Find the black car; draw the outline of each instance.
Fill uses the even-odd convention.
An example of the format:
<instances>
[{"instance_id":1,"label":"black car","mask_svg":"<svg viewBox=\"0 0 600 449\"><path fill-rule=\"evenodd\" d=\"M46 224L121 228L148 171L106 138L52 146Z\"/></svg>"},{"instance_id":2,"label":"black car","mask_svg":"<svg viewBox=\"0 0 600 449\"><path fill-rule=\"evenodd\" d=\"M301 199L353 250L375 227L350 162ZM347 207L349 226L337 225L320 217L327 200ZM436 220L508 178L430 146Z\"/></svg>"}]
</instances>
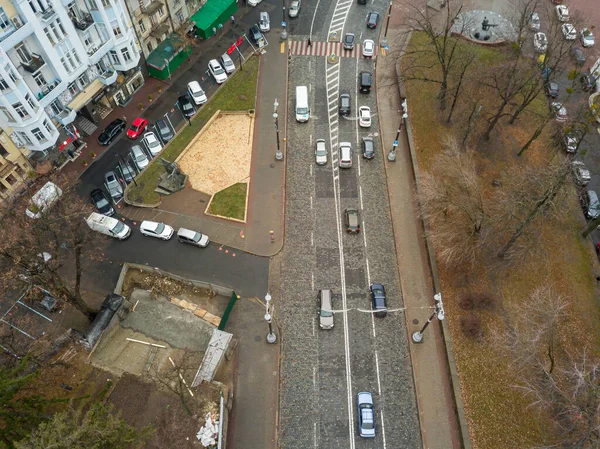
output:
<instances>
[{"instance_id":1,"label":"black car","mask_svg":"<svg viewBox=\"0 0 600 449\"><path fill-rule=\"evenodd\" d=\"M187 95L183 95L178 98L178 101L179 107L184 116L188 119L192 117L196 111Z\"/></svg>"},{"instance_id":2,"label":"black car","mask_svg":"<svg viewBox=\"0 0 600 449\"><path fill-rule=\"evenodd\" d=\"M351 33L346 33L346 34L343 39L343 48L346 50L350 50L354 49L355 43L355 35Z\"/></svg>"},{"instance_id":3,"label":"black car","mask_svg":"<svg viewBox=\"0 0 600 449\"><path fill-rule=\"evenodd\" d=\"M371 296L372 304L372 308L375 312L374 315L378 317L385 317L387 314L387 303L385 290L384 286L380 283L373 283L370 287Z\"/></svg>"},{"instance_id":4,"label":"black car","mask_svg":"<svg viewBox=\"0 0 600 449\"><path fill-rule=\"evenodd\" d=\"M261 40L263 39L263 36L258 26L257 25L253 25L249 30L249 36L252 42L256 45L258 45Z\"/></svg>"},{"instance_id":5,"label":"black car","mask_svg":"<svg viewBox=\"0 0 600 449\"><path fill-rule=\"evenodd\" d=\"M351 111L351 98L349 93L345 90L343 90L340 95L339 102L339 114L343 116L347 116L350 115Z\"/></svg>"},{"instance_id":6,"label":"black car","mask_svg":"<svg viewBox=\"0 0 600 449\"><path fill-rule=\"evenodd\" d=\"M174 136L173 132L171 128L168 123L164 120L161 119L156 122L155 128L163 142L165 143L171 140Z\"/></svg>"},{"instance_id":7,"label":"black car","mask_svg":"<svg viewBox=\"0 0 600 449\"><path fill-rule=\"evenodd\" d=\"M372 137L363 137L362 142L363 157L366 159L370 159L374 158L375 152L374 145L374 141Z\"/></svg>"},{"instance_id":8,"label":"black car","mask_svg":"<svg viewBox=\"0 0 600 449\"><path fill-rule=\"evenodd\" d=\"M549 97L554 98L558 97L560 90L559 91L559 86L557 83L553 82L547 82L545 85L545 89L546 95L551 96Z\"/></svg>"},{"instance_id":9,"label":"black car","mask_svg":"<svg viewBox=\"0 0 600 449\"><path fill-rule=\"evenodd\" d=\"M372 74L369 72L364 71L366 72L361 72L359 75L359 91L362 93L369 93L372 85Z\"/></svg>"},{"instance_id":10,"label":"black car","mask_svg":"<svg viewBox=\"0 0 600 449\"><path fill-rule=\"evenodd\" d=\"M98 143L101 145L108 145L113 142L118 135L124 130L126 126L126 122L121 119L116 119L107 126L98 138Z\"/></svg>"},{"instance_id":11,"label":"black car","mask_svg":"<svg viewBox=\"0 0 600 449\"><path fill-rule=\"evenodd\" d=\"M348 233L360 233L360 223L359 212L357 208L350 207L345 210L345 217L346 229Z\"/></svg>"},{"instance_id":12,"label":"black car","mask_svg":"<svg viewBox=\"0 0 600 449\"><path fill-rule=\"evenodd\" d=\"M112 216L115 212L107 196L102 189L95 189L90 193L92 202L98 211L100 213L107 216Z\"/></svg>"},{"instance_id":13,"label":"black car","mask_svg":"<svg viewBox=\"0 0 600 449\"><path fill-rule=\"evenodd\" d=\"M367 27L371 29L375 29L378 23L379 15L379 13L374 11L370 11L367 17Z\"/></svg>"},{"instance_id":14,"label":"black car","mask_svg":"<svg viewBox=\"0 0 600 449\"><path fill-rule=\"evenodd\" d=\"M572 58L578 66L582 66L586 63L586 58L583 51L580 47L573 47L570 52Z\"/></svg>"},{"instance_id":15,"label":"black car","mask_svg":"<svg viewBox=\"0 0 600 449\"><path fill-rule=\"evenodd\" d=\"M582 87L585 91L589 91L593 90L596 86L597 82L596 78L590 73L586 72L581 75L580 80Z\"/></svg>"}]
</instances>

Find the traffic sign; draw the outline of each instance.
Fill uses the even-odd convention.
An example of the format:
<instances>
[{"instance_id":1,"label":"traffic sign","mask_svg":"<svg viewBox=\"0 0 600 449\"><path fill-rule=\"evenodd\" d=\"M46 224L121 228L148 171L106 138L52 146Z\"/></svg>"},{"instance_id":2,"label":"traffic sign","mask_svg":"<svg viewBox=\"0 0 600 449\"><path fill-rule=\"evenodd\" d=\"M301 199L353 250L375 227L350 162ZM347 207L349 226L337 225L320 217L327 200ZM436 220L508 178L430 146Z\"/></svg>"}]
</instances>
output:
<instances>
[{"instance_id":1,"label":"traffic sign","mask_svg":"<svg viewBox=\"0 0 600 449\"><path fill-rule=\"evenodd\" d=\"M393 143L393 146L396 147L398 146L399 142L395 140Z\"/></svg>"}]
</instances>

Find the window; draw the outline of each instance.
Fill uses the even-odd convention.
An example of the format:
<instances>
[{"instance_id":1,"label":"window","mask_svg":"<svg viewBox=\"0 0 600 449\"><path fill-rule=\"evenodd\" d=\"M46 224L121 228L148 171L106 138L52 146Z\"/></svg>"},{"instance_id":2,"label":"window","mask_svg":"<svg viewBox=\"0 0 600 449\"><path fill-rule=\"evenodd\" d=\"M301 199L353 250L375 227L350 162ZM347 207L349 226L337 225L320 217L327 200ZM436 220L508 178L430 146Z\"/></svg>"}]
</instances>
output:
<instances>
[{"instance_id":1,"label":"window","mask_svg":"<svg viewBox=\"0 0 600 449\"><path fill-rule=\"evenodd\" d=\"M62 64L65 69L69 74L73 72L73 69L71 65L67 64L67 62L64 56L63 55L60 59L60 60Z\"/></svg>"},{"instance_id":2,"label":"window","mask_svg":"<svg viewBox=\"0 0 600 449\"><path fill-rule=\"evenodd\" d=\"M56 23L61 32L63 37L67 35L67 34L60 19L56 19Z\"/></svg>"},{"instance_id":3,"label":"window","mask_svg":"<svg viewBox=\"0 0 600 449\"><path fill-rule=\"evenodd\" d=\"M102 42L106 42L110 40L110 37L107 30L106 25L102 22L97 22L96 25L97 28Z\"/></svg>"},{"instance_id":4,"label":"window","mask_svg":"<svg viewBox=\"0 0 600 449\"><path fill-rule=\"evenodd\" d=\"M0 90L4 91L5 90L9 89L9 86L7 82L2 78L0 78Z\"/></svg>"},{"instance_id":5,"label":"window","mask_svg":"<svg viewBox=\"0 0 600 449\"><path fill-rule=\"evenodd\" d=\"M46 142L47 140L46 136L44 135L40 129L41 128L34 128L32 131L32 133L37 140L41 143Z\"/></svg>"},{"instance_id":6,"label":"window","mask_svg":"<svg viewBox=\"0 0 600 449\"><path fill-rule=\"evenodd\" d=\"M55 100L49 105L54 115L58 115L63 109L63 107L59 100Z\"/></svg>"},{"instance_id":7,"label":"window","mask_svg":"<svg viewBox=\"0 0 600 449\"><path fill-rule=\"evenodd\" d=\"M119 60L117 52L114 50L110 50L110 54L112 63L118 65L120 64L120 60Z\"/></svg>"},{"instance_id":8,"label":"window","mask_svg":"<svg viewBox=\"0 0 600 449\"><path fill-rule=\"evenodd\" d=\"M89 33L83 37L83 42L85 47L87 48L91 48L93 43L93 41Z\"/></svg>"},{"instance_id":9,"label":"window","mask_svg":"<svg viewBox=\"0 0 600 449\"><path fill-rule=\"evenodd\" d=\"M73 56L71 51L70 51L65 55L68 61L71 66L75 66Z\"/></svg>"},{"instance_id":10,"label":"window","mask_svg":"<svg viewBox=\"0 0 600 449\"><path fill-rule=\"evenodd\" d=\"M159 17L162 17L164 14L164 9L162 6L158 9L158 13Z\"/></svg>"},{"instance_id":11,"label":"window","mask_svg":"<svg viewBox=\"0 0 600 449\"><path fill-rule=\"evenodd\" d=\"M19 58L21 62L28 63L32 60L32 59L31 55L29 51L23 43L20 43L15 46L15 49Z\"/></svg>"},{"instance_id":12,"label":"window","mask_svg":"<svg viewBox=\"0 0 600 449\"><path fill-rule=\"evenodd\" d=\"M14 71L13 72L12 68L8 68L5 70L7 70L9 77L13 82L14 83L16 83L18 78Z\"/></svg>"},{"instance_id":13,"label":"window","mask_svg":"<svg viewBox=\"0 0 600 449\"><path fill-rule=\"evenodd\" d=\"M78 65L81 65L81 61L79 57L77 52L74 49L72 52L75 59Z\"/></svg>"},{"instance_id":14,"label":"window","mask_svg":"<svg viewBox=\"0 0 600 449\"><path fill-rule=\"evenodd\" d=\"M175 6L180 4L180 0L174 0L173 3Z\"/></svg>"},{"instance_id":15,"label":"window","mask_svg":"<svg viewBox=\"0 0 600 449\"><path fill-rule=\"evenodd\" d=\"M0 110L6 117L9 122L16 122L15 118L13 116L7 108L3 106L0 106Z\"/></svg>"},{"instance_id":16,"label":"window","mask_svg":"<svg viewBox=\"0 0 600 449\"><path fill-rule=\"evenodd\" d=\"M41 72L39 72L33 77L34 79L34 80L39 87L43 87L47 85L47 82L44 76Z\"/></svg>"},{"instance_id":17,"label":"window","mask_svg":"<svg viewBox=\"0 0 600 449\"><path fill-rule=\"evenodd\" d=\"M184 19L184 15L182 10L180 8L180 10L175 13L177 14L175 14L179 23L183 23Z\"/></svg>"},{"instance_id":18,"label":"window","mask_svg":"<svg viewBox=\"0 0 600 449\"><path fill-rule=\"evenodd\" d=\"M131 61L131 58L129 52L129 48L127 47L121 49L121 52L125 61Z\"/></svg>"},{"instance_id":19,"label":"window","mask_svg":"<svg viewBox=\"0 0 600 449\"><path fill-rule=\"evenodd\" d=\"M36 110L37 108L37 106L29 94L26 94L25 98L27 102L31 108L31 109Z\"/></svg>"},{"instance_id":20,"label":"window","mask_svg":"<svg viewBox=\"0 0 600 449\"><path fill-rule=\"evenodd\" d=\"M112 22L111 20L111 25L113 32L115 35L115 37L119 37L123 35L122 34L119 24L117 20L113 20Z\"/></svg>"},{"instance_id":21,"label":"window","mask_svg":"<svg viewBox=\"0 0 600 449\"><path fill-rule=\"evenodd\" d=\"M85 73L81 75L78 77L77 82L79 85L80 89L82 89L82 90L89 84L89 80L86 74Z\"/></svg>"},{"instance_id":22,"label":"window","mask_svg":"<svg viewBox=\"0 0 600 449\"><path fill-rule=\"evenodd\" d=\"M4 157L8 156L9 154L7 150L1 145L0 146L0 155Z\"/></svg>"},{"instance_id":23,"label":"window","mask_svg":"<svg viewBox=\"0 0 600 449\"><path fill-rule=\"evenodd\" d=\"M21 119L26 119L30 117L27 111L24 107L20 102L18 102L12 105L12 106Z\"/></svg>"},{"instance_id":24,"label":"window","mask_svg":"<svg viewBox=\"0 0 600 449\"><path fill-rule=\"evenodd\" d=\"M12 26L12 24L6 13L3 8L0 8L0 28L4 31L8 31Z\"/></svg>"},{"instance_id":25,"label":"window","mask_svg":"<svg viewBox=\"0 0 600 449\"><path fill-rule=\"evenodd\" d=\"M23 132L17 132L17 134L23 141L26 145L31 145L33 144L31 140L27 134Z\"/></svg>"},{"instance_id":26,"label":"window","mask_svg":"<svg viewBox=\"0 0 600 449\"><path fill-rule=\"evenodd\" d=\"M46 36L53 47L56 43L55 38L49 27L47 27L44 29Z\"/></svg>"},{"instance_id":27,"label":"window","mask_svg":"<svg viewBox=\"0 0 600 449\"><path fill-rule=\"evenodd\" d=\"M149 40L147 44L149 54L151 52L152 52L153 49L152 44Z\"/></svg>"},{"instance_id":28,"label":"window","mask_svg":"<svg viewBox=\"0 0 600 449\"><path fill-rule=\"evenodd\" d=\"M138 23L140 29L142 33L145 33L146 29L144 22L141 18Z\"/></svg>"},{"instance_id":29,"label":"window","mask_svg":"<svg viewBox=\"0 0 600 449\"><path fill-rule=\"evenodd\" d=\"M48 120L44 120L43 124L46 129L50 135L51 134L53 133L53 130Z\"/></svg>"},{"instance_id":30,"label":"window","mask_svg":"<svg viewBox=\"0 0 600 449\"><path fill-rule=\"evenodd\" d=\"M110 8L111 6L109 0L101 0L102 5L106 8Z\"/></svg>"},{"instance_id":31,"label":"window","mask_svg":"<svg viewBox=\"0 0 600 449\"><path fill-rule=\"evenodd\" d=\"M71 83L68 87L68 91L74 96L78 94L79 92L79 90L76 84L77 83Z\"/></svg>"}]
</instances>

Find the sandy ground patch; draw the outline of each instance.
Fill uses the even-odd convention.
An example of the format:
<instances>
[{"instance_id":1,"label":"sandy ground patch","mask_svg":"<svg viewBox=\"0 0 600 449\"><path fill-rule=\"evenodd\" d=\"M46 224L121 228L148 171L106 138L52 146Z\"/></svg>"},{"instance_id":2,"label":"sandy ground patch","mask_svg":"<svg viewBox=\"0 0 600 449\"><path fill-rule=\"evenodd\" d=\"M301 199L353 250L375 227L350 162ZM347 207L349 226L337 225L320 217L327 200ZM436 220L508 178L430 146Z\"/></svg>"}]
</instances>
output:
<instances>
[{"instance_id":1,"label":"sandy ground patch","mask_svg":"<svg viewBox=\"0 0 600 449\"><path fill-rule=\"evenodd\" d=\"M194 189L212 195L235 183L247 181L250 175L253 135L254 118L245 113L229 114L218 116L201 135L189 145L184 154L178 162L180 167L189 177L189 181Z\"/></svg>"}]
</instances>

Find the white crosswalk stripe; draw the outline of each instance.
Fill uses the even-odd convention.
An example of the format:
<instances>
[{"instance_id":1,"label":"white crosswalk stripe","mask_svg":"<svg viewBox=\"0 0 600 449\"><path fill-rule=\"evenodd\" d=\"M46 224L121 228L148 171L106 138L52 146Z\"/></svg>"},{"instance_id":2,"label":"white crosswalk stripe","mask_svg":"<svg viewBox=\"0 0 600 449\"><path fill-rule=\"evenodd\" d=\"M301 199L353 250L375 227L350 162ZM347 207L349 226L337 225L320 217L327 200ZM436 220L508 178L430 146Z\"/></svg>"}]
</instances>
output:
<instances>
[{"instance_id":1,"label":"white crosswalk stripe","mask_svg":"<svg viewBox=\"0 0 600 449\"><path fill-rule=\"evenodd\" d=\"M362 44L356 44L353 50L344 50L341 42L311 42L311 46L308 46L308 40L304 40L302 41L289 41L289 54L295 56L323 56L328 57L333 54L337 57L344 57L355 58L362 57ZM377 45L375 48L375 57L379 51Z\"/></svg>"}]
</instances>

